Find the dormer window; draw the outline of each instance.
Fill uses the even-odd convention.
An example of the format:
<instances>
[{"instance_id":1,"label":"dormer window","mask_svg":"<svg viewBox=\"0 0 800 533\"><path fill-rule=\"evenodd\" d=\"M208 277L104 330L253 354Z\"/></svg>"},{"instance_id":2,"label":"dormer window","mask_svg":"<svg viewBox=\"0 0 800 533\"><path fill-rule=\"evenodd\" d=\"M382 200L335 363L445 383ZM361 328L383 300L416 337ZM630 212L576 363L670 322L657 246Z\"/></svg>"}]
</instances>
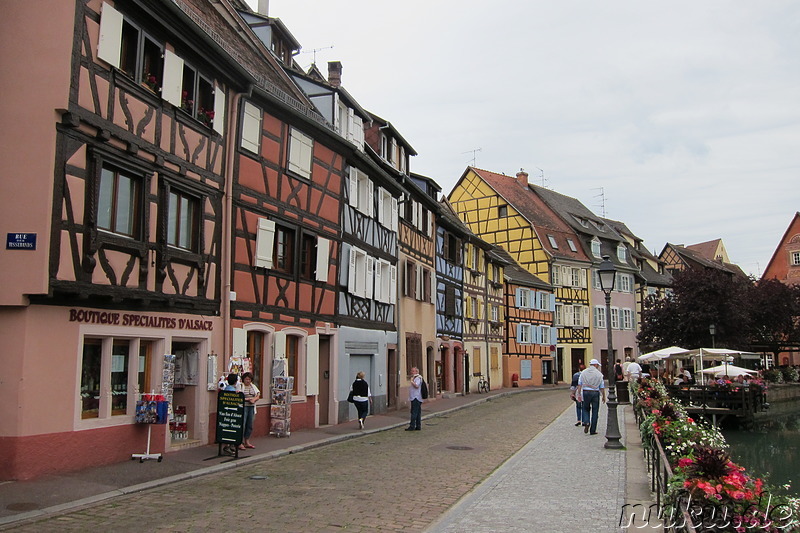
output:
<instances>
[{"instance_id":1,"label":"dormer window","mask_svg":"<svg viewBox=\"0 0 800 533\"><path fill-rule=\"evenodd\" d=\"M619 244L617 250L617 256L620 261L625 262L627 261L627 250L624 244Z\"/></svg>"},{"instance_id":2,"label":"dormer window","mask_svg":"<svg viewBox=\"0 0 800 533\"><path fill-rule=\"evenodd\" d=\"M567 242L569 247L572 252L577 252L577 249L575 244L573 240L569 238L567 238Z\"/></svg>"},{"instance_id":3,"label":"dormer window","mask_svg":"<svg viewBox=\"0 0 800 533\"><path fill-rule=\"evenodd\" d=\"M584 218L583 218L573 215L573 218L583 227L588 228L589 226L589 221Z\"/></svg>"},{"instance_id":4,"label":"dormer window","mask_svg":"<svg viewBox=\"0 0 800 533\"><path fill-rule=\"evenodd\" d=\"M593 239L591 243L591 245L592 255L599 258L601 257L601 244L599 240L595 239Z\"/></svg>"},{"instance_id":5,"label":"dormer window","mask_svg":"<svg viewBox=\"0 0 800 533\"><path fill-rule=\"evenodd\" d=\"M558 249L558 245L553 235L547 235L548 239L550 244L553 249Z\"/></svg>"}]
</instances>

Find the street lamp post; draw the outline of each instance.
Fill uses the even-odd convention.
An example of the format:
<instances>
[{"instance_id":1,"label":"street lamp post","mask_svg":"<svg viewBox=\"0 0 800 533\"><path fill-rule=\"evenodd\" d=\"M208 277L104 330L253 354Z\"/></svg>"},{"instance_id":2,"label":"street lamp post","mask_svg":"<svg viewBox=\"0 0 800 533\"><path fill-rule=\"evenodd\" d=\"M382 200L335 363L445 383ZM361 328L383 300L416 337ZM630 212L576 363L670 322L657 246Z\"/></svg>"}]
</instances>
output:
<instances>
[{"instance_id":1,"label":"street lamp post","mask_svg":"<svg viewBox=\"0 0 800 533\"><path fill-rule=\"evenodd\" d=\"M709 325L709 332L711 336L712 344L712 349L715 348L715 338L716 328L714 324Z\"/></svg>"},{"instance_id":2,"label":"street lamp post","mask_svg":"<svg viewBox=\"0 0 800 533\"><path fill-rule=\"evenodd\" d=\"M611 320L611 293L614 289L616 277L616 268L608 256L603 256L603 260L597 270L601 289L605 295L605 304L607 337L609 380L609 391L607 405L608 410L607 419L606 442L603 448L612 449L624 448L620 441L621 436L619 429L617 410L618 404L616 394L616 377L613 365L614 359Z\"/></svg>"}]
</instances>

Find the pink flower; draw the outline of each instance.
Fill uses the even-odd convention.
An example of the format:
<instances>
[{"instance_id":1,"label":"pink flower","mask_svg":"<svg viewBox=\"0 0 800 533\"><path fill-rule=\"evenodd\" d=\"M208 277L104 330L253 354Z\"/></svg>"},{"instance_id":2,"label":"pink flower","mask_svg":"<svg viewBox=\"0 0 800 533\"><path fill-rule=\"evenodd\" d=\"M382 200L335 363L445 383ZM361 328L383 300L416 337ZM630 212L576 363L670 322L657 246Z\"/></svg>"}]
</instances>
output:
<instances>
[{"instance_id":1,"label":"pink flower","mask_svg":"<svg viewBox=\"0 0 800 533\"><path fill-rule=\"evenodd\" d=\"M679 467L685 467L694 463L693 459L686 457L679 459L678 464Z\"/></svg>"}]
</instances>

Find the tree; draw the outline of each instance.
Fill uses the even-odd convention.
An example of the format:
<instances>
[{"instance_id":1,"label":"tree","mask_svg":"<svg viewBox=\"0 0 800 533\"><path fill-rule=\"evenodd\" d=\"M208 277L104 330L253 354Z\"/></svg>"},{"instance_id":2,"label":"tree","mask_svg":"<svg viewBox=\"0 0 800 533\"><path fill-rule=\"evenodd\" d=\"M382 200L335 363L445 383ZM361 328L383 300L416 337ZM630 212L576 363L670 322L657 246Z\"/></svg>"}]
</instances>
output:
<instances>
[{"instance_id":1,"label":"tree","mask_svg":"<svg viewBox=\"0 0 800 533\"><path fill-rule=\"evenodd\" d=\"M733 349L746 349L750 347L751 315L750 295L754 283L748 278L714 269L686 270L677 273L674 277L672 294L664 299L647 298L644 305L641 330L637 338L643 352L674 345L683 346L687 348L710 347L713 342L708 327L713 324L716 330L714 341L717 346Z\"/></svg>"},{"instance_id":2,"label":"tree","mask_svg":"<svg viewBox=\"0 0 800 533\"><path fill-rule=\"evenodd\" d=\"M755 351L764 351L774 353L777 362L780 353L800 346L800 285L787 285L775 279L766 279L754 284L750 301L751 307L751 349Z\"/></svg>"}]
</instances>

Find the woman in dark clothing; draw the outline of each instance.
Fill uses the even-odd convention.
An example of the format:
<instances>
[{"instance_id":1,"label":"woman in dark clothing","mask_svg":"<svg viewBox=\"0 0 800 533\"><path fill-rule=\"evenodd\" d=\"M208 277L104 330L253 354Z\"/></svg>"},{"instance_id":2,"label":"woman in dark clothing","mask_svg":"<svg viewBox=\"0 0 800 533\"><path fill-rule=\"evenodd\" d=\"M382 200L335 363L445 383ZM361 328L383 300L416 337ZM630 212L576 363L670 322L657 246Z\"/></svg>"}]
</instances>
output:
<instances>
[{"instance_id":1,"label":"woman in dark clothing","mask_svg":"<svg viewBox=\"0 0 800 533\"><path fill-rule=\"evenodd\" d=\"M353 383L352 387L353 393L353 402L358 412L358 421L360 430L364 428L364 424L368 414L371 400L372 400L371 393L368 384L364 379L365 374L362 370L356 374L356 379Z\"/></svg>"}]
</instances>

